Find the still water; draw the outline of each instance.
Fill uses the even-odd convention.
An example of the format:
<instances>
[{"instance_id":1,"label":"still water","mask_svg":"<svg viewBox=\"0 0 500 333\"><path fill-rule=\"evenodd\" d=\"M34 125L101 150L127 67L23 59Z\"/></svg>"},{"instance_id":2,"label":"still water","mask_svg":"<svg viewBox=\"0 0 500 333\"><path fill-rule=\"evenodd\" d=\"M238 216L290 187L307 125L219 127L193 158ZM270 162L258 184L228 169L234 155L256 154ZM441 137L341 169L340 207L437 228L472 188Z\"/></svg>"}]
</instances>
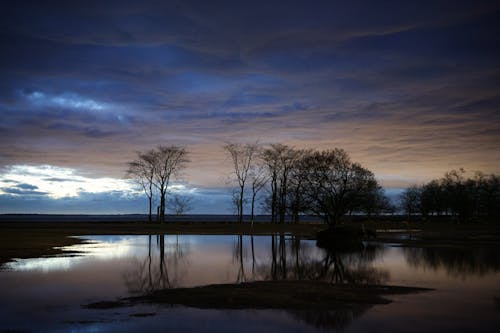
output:
<instances>
[{"instance_id":1,"label":"still water","mask_svg":"<svg viewBox=\"0 0 500 333\"><path fill-rule=\"evenodd\" d=\"M316 247L315 242L284 235L268 236L157 236L88 236L86 244L65 248L71 251L79 251L80 255L20 260L9 264L0 271L0 332L165 332L176 331L219 332L319 332L332 331L355 332L496 332L500 324L500 254L494 248L476 248L467 250L402 248L396 245L367 244L361 251L336 253ZM208 310L188 308L180 306L166 307L147 305L104 310L86 309L80 306L88 303L139 294L157 289L262 280L280 280L284 279L318 279L340 283L346 282L391 284L432 288L433 291L407 295L391 296L392 304L374 306L354 313L347 311Z\"/></svg>"}]
</instances>

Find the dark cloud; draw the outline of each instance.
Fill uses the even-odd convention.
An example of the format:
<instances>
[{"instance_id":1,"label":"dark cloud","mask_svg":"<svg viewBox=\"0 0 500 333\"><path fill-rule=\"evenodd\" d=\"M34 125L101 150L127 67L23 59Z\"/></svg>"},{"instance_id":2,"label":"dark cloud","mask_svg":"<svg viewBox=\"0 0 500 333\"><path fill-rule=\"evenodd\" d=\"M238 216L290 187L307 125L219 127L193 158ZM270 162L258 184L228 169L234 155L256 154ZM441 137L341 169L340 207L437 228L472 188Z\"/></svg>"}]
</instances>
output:
<instances>
[{"instance_id":1,"label":"dark cloud","mask_svg":"<svg viewBox=\"0 0 500 333\"><path fill-rule=\"evenodd\" d=\"M84 182L81 180L71 178L67 178L51 177L47 177L49 178L44 178L45 181L56 182Z\"/></svg>"},{"instance_id":2,"label":"dark cloud","mask_svg":"<svg viewBox=\"0 0 500 333\"><path fill-rule=\"evenodd\" d=\"M38 189L38 186L33 185L24 183L20 183L22 184L17 184L16 187L24 190L34 190Z\"/></svg>"},{"instance_id":3,"label":"dark cloud","mask_svg":"<svg viewBox=\"0 0 500 333\"><path fill-rule=\"evenodd\" d=\"M21 183L13 186L5 187L0 188L1 191L7 194L26 197L39 196L43 196L48 194L47 192L39 191L38 192L38 187L30 184ZM6 182L4 181L2 180L2 182Z\"/></svg>"}]
</instances>

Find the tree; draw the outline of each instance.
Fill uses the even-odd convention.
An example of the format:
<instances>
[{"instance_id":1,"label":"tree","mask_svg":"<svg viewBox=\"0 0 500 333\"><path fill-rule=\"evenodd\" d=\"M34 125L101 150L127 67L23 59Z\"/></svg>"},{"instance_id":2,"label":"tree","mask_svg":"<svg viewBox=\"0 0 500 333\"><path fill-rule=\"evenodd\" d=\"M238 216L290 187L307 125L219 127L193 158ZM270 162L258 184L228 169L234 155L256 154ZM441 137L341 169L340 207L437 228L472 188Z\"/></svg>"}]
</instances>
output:
<instances>
[{"instance_id":1,"label":"tree","mask_svg":"<svg viewBox=\"0 0 500 333\"><path fill-rule=\"evenodd\" d=\"M173 176L177 174L185 165L188 161L187 156L187 151L184 147L174 146L158 146L153 154L154 158L154 171L153 183L160 193L160 214L159 219L161 223L165 222L166 195L167 195L168 187Z\"/></svg>"},{"instance_id":2,"label":"tree","mask_svg":"<svg viewBox=\"0 0 500 333\"><path fill-rule=\"evenodd\" d=\"M407 212L411 208L412 212L416 211L416 207L408 207L411 194L411 202L418 203L420 211L425 218L435 215L438 216L450 216L455 222L466 222L475 219L485 219L493 220L499 217L500 197L500 177L497 175L486 175L480 172L476 172L474 178L465 178L465 169L447 171L442 178L433 180L422 186L409 189L404 194L408 197L403 199L404 204L403 207Z\"/></svg>"},{"instance_id":3,"label":"tree","mask_svg":"<svg viewBox=\"0 0 500 333\"><path fill-rule=\"evenodd\" d=\"M368 184L363 194L361 194L359 202L353 207L353 211L357 211L364 212L369 218L373 214L378 215L383 212L386 213L392 209L390 199L386 196L383 188L377 184Z\"/></svg>"},{"instance_id":4,"label":"tree","mask_svg":"<svg viewBox=\"0 0 500 333\"><path fill-rule=\"evenodd\" d=\"M272 223L284 223L288 204L287 206L288 189L290 185L290 179L294 166L300 155L300 151L283 144L271 144L269 148L265 148L261 155L261 157L268 171L268 175L271 182L271 207Z\"/></svg>"},{"instance_id":5,"label":"tree","mask_svg":"<svg viewBox=\"0 0 500 333\"><path fill-rule=\"evenodd\" d=\"M255 212L254 214L255 207L255 203L257 195L260 191L265 185L267 181L267 176L265 170L263 166L259 164L255 164L251 166L249 172L249 176L251 183L251 188L252 192L251 197L251 224L253 228Z\"/></svg>"},{"instance_id":6,"label":"tree","mask_svg":"<svg viewBox=\"0 0 500 333\"><path fill-rule=\"evenodd\" d=\"M138 157L137 159L129 163L129 166L126 174L134 179L144 192L148 199L149 205L149 210L148 221L152 224L152 211L154 188L153 182L155 171L155 152L152 150L145 153L137 153Z\"/></svg>"},{"instance_id":7,"label":"tree","mask_svg":"<svg viewBox=\"0 0 500 333\"><path fill-rule=\"evenodd\" d=\"M304 162L304 157L312 153L312 150L297 150L297 156L294 161L289 179L288 192L287 204L293 219L293 223L299 223L299 214L307 210L308 205L306 197L304 195L304 185L307 175L308 171L307 166Z\"/></svg>"},{"instance_id":8,"label":"tree","mask_svg":"<svg viewBox=\"0 0 500 333\"><path fill-rule=\"evenodd\" d=\"M261 157L267 169L270 183L271 194L270 196L268 205L270 209L271 215L271 223L276 223L276 219L278 196L278 182L279 166L278 153L276 149L273 149L273 145L271 145L271 148L264 149L262 153L261 152Z\"/></svg>"},{"instance_id":9,"label":"tree","mask_svg":"<svg viewBox=\"0 0 500 333\"><path fill-rule=\"evenodd\" d=\"M306 170L304 192L308 202L308 210L314 214L321 217L328 224L329 228L333 229L349 211L353 209L353 204L361 201L362 196L372 188L378 186L373 173L360 165L351 161L348 155L344 150L336 148L331 150L317 151L308 154L303 157Z\"/></svg>"},{"instance_id":10,"label":"tree","mask_svg":"<svg viewBox=\"0 0 500 333\"><path fill-rule=\"evenodd\" d=\"M401 207L408 217L408 221L410 221L412 216L416 213L420 211L421 203L421 192L420 188L414 185L406 189L400 196Z\"/></svg>"},{"instance_id":11,"label":"tree","mask_svg":"<svg viewBox=\"0 0 500 333\"><path fill-rule=\"evenodd\" d=\"M172 194L168 200L167 198L167 208L172 211L177 215L181 215L184 214L189 211L192 210L192 197L191 197L184 195L176 194Z\"/></svg>"},{"instance_id":12,"label":"tree","mask_svg":"<svg viewBox=\"0 0 500 333\"><path fill-rule=\"evenodd\" d=\"M421 187L420 191L420 206L423 217L427 218L432 215L436 215L439 216L443 214L446 209L445 202L443 187L438 180L434 180Z\"/></svg>"},{"instance_id":13,"label":"tree","mask_svg":"<svg viewBox=\"0 0 500 333\"><path fill-rule=\"evenodd\" d=\"M257 155L259 147L257 143L253 144L241 144L231 143L224 146L224 148L231 158L234 169L234 174L238 183L239 191L237 199L238 220L239 224L243 222L243 209L245 185L246 185L248 179L251 166L253 160Z\"/></svg>"}]
</instances>

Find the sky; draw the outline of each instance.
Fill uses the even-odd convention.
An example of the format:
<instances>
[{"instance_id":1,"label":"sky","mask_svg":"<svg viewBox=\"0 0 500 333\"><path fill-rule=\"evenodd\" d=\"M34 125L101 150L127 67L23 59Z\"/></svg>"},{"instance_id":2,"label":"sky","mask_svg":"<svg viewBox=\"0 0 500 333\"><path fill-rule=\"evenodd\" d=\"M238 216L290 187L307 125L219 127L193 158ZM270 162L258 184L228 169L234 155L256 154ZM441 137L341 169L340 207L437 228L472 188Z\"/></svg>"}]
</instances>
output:
<instances>
[{"instance_id":1,"label":"sky","mask_svg":"<svg viewBox=\"0 0 500 333\"><path fill-rule=\"evenodd\" d=\"M193 197L193 213L231 213L231 164L221 147L228 142L284 143L297 148L327 149L336 147L345 149L355 161L372 170L390 195L411 184L420 184L443 175L448 170L463 168L470 172L500 173L500 3L496 1L270 1L7 1L2 2L0 17L0 213L139 213L147 211L147 201L125 176L127 165L139 151L146 151L160 144L186 146L191 161L176 182L173 190Z\"/></svg>"}]
</instances>

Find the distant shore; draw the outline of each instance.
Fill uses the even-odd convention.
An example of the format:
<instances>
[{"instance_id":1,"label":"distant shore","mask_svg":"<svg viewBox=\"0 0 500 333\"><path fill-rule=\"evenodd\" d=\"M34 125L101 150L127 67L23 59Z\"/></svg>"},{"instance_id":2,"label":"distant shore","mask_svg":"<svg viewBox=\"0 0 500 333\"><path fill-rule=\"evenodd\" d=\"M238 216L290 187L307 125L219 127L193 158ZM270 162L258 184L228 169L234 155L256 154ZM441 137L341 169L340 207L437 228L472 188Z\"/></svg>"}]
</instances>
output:
<instances>
[{"instance_id":1,"label":"distant shore","mask_svg":"<svg viewBox=\"0 0 500 333\"><path fill-rule=\"evenodd\" d=\"M148 222L148 215L144 214L0 214L0 222L63 222L67 223L86 222ZM165 223L174 222L238 222L238 216L230 214L194 214L172 215L166 214ZM304 215L299 219L303 222L321 222L321 219L315 216ZM253 221L265 223L271 221L271 215L256 215ZM250 215L244 215L244 221L249 222L251 219ZM153 222L157 221L156 215L153 215ZM287 221L291 222L291 217L287 217Z\"/></svg>"}]
</instances>

